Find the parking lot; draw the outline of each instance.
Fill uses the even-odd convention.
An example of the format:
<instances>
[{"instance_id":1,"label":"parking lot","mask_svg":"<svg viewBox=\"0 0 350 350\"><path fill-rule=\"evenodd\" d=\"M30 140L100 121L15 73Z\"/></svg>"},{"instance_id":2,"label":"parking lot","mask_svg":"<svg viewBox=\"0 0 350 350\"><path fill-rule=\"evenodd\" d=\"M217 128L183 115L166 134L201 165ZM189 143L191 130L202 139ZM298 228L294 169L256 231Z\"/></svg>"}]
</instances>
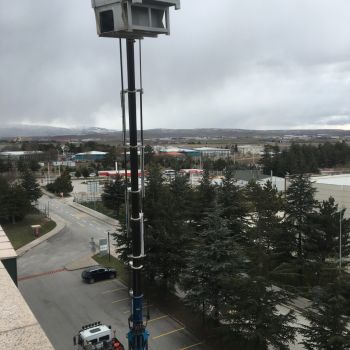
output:
<instances>
[{"instance_id":1,"label":"parking lot","mask_svg":"<svg viewBox=\"0 0 350 350\"><path fill-rule=\"evenodd\" d=\"M51 341L57 350L73 349L73 337L80 329L82 325L98 321L111 325L117 336L126 347L126 334L128 330L128 317L130 313L130 307L128 291L126 287L116 279L99 282L90 285L82 282L80 275L82 271L68 271L62 269L31 276L22 276L19 283L19 288ZM156 350L166 350L205 349L201 341L193 337L184 326L159 310L153 305L149 305L150 311L150 317L147 328L150 333L149 348Z\"/></svg>"}]
</instances>

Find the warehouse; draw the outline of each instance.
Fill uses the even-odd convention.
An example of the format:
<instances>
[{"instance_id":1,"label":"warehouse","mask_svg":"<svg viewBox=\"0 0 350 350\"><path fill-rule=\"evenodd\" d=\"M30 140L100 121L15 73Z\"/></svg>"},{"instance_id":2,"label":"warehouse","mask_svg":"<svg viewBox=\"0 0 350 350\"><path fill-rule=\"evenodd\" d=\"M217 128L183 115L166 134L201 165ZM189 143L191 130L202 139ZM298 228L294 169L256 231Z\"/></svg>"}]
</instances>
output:
<instances>
[{"instance_id":1,"label":"warehouse","mask_svg":"<svg viewBox=\"0 0 350 350\"><path fill-rule=\"evenodd\" d=\"M93 151L89 152L75 154L72 158L72 159L78 162L81 161L90 161L88 162L97 161L101 161L105 158L108 153L106 152Z\"/></svg>"},{"instance_id":2,"label":"warehouse","mask_svg":"<svg viewBox=\"0 0 350 350\"><path fill-rule=\"evenodd\" d=\"M331 195L334 198L336 203L338 204L339 208L348 208L345 212L345 217L350 218L350 174L341 174L343 175L323 176L316 176L311 178L314 187L317 191L315 194L315 198L319 201L323 201L328 200Z\"/></svg>"}]
</instances>

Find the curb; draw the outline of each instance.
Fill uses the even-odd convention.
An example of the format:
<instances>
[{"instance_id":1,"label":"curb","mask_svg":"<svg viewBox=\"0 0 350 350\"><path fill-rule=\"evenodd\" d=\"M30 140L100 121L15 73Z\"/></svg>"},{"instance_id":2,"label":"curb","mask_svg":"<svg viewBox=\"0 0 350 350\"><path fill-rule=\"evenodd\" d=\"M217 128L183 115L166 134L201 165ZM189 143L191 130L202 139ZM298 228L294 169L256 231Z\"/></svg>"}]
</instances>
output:
<instances>
[{"instance_id":1,"label":"curb","mask_svg":"<svg viewBox=\"0 0 350 350\"><path fill-rule=\"evenodd\" d=\"M68 271L74 271L83 269L94 266L98 265L98 264L92 257L92 255L87 255L83 257L65 265L65 269Z\"/></svg>"},{"instance_id":2,"label":"curb","mask_svg":"<svg viewBox=\"0 0 350 350\"><path fill-rule=\"evenodd\" d=\"M22 256L30 250L35 247L44 242L50 238L61 232L66 226L66 222L59 217L54 214L50 216L56 223L56 227L52 230L44 235L36 239L22 247L16 250L17 256L17 257L21 257Z\"/></svg>"},{"instance_id":3,"label":"curb","mask_svg":"<svg viewBox=\"0 0 350 350\"><path fill-rule=\"evenodd\" d=\"M66 203L70 206L93 217L103 222L113 226L119 227L119 221L115 219L109 217L92 209L86 207L80 204L74 202L72 203Z\"/></svg>"}]
</instances>

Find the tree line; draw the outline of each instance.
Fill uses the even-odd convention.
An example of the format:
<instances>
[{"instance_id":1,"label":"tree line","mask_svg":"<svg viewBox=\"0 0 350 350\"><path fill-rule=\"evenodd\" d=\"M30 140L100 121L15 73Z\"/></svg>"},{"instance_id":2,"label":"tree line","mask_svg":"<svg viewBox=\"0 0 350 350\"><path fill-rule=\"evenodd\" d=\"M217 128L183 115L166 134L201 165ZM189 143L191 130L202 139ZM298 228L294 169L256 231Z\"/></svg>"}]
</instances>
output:
<instances>
[{"instance_id":1,"label":"tree line","mask_svg":"<svg viewBox=\"0 0 350 350\"><path fill-rule=\"evenodd\" d=\"M326 143L317 145L303 144L292 144L290 148L281 151L278 145L272 146L269 145L265 146L263 156L260 162L263 167L265 174L270 174L272 170L274 175L283 177L287 174L312 173L318 173L320 168L326 168L346 165L350 160L350 146L344 142L331 143L327 142Z\"/></svg>"},{"instance_id":2,"label":"tree line","mask_svg":"<svg viewBox=\"0 0 350 350\"><path fill-rule=\"evenodd\" d=\"M333 198L320 202L314 199L315 192L308 177L304 175L291 176L291 184L284 197L268 181L263 187L252 182L245 188L237 187L232 169L226 168L222 186L212 186L207 168L199 187L191 188L185 176L177 176L170 182L165 181L158 165L152 165L149 170L144 204L145 242L146 247L145 272L148 283L173 291L179 286L185 294L184 302L202 317L206 327L214 329L221 335L226 334L230 346L242 349L289 349L288 344L296 339L295 312L280 313L277 308L301 293L311 299L314 312L308 309L304 314L310 321L310 325L300 329L306 349L347 349L350 345L349 333L346 327L347 311L350 305L348 298L350 287L346 273L338 268L339 244L339 225L342 225L342 254L348 255L350 247L350 222L344 216L344 209L338 207ZM130 252L130 238L126 232L124 191L123 182L119 178L115 184L106 185L104 200L110 200L113 192L117 203L122 230L115 234L116 246L121 259L127 263ZM332 314L332 319L327 319L326 314ZM330 348L327 342L333 342Z\"/></svg>"}]
</instances>

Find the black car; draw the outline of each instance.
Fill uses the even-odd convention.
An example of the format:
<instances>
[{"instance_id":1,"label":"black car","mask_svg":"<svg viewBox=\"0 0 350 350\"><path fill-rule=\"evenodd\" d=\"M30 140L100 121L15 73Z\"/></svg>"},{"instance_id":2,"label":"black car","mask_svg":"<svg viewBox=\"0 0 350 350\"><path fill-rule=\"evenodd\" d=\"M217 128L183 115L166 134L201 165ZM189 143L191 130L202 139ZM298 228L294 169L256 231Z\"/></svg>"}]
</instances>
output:
<instances>
[{"instance_id":1,"label":"black car","mask_svg":"<svg viewBox=\"0 0 350 350\"><path fill-rule=\"evenodd\" d=\"M93 283L97 281L108 279L116 278L117 274L115 269L109 268L97 265L97 266L90 267L86 269L82 272L81 276L84 281L89 283Z\"/></svg>"}]
</instances>

